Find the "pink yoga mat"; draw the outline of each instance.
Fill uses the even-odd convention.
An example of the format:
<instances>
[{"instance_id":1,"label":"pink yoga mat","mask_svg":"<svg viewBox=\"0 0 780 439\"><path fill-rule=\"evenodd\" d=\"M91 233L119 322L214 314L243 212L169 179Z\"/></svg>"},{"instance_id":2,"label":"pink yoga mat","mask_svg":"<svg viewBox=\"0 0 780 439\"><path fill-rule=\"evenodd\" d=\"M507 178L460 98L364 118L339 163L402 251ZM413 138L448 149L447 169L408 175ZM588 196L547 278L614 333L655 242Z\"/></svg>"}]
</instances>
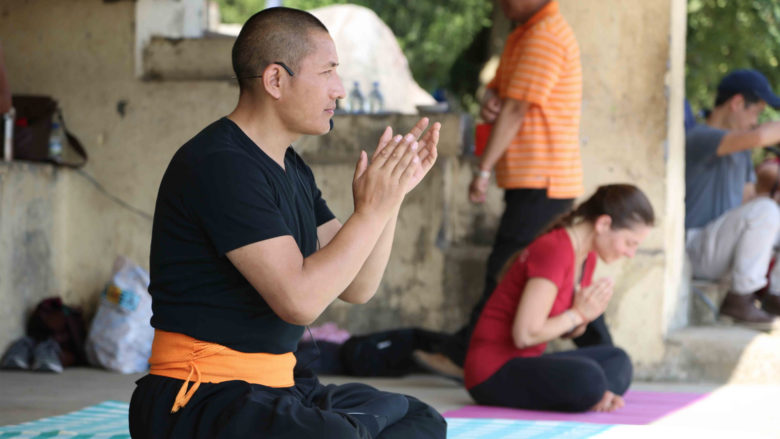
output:
<instances>
[{"instance_id":1,"label":"pink yoga mat","mask_svg":"<svg viewBox=\"0 0 780 439\"><path fill-rule=\"evenodd\" d=\"M601 424L645 425L695 402L707 396L707 394L670 392L628 391L624 397L626 404L624 408L610 413L589 412L577 414L514 409L498 407L472 405L443 413L446 418L481 418L523 420L565 421Z\"/></svg>"}]
</instances>

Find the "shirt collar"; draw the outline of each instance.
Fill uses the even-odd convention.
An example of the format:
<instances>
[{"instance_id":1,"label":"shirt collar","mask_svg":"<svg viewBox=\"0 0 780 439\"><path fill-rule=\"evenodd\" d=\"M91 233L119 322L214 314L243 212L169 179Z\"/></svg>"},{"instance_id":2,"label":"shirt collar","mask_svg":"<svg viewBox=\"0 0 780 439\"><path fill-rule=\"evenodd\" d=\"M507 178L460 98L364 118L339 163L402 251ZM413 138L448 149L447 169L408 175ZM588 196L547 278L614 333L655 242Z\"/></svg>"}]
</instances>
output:
<instances>
[{"instance_id":1,"label":"shirt collar","mask_svg":"<svg viewBox=\"0 0 780 439\"><path fill-rule=\"evenodd\" d=\"M557 0L552 0L536 13L528 20L521 27L523 31L527 30L535 24L544 19L550 16L555 15L559 13L559 6Z\"/></svg>"}]
</instances>

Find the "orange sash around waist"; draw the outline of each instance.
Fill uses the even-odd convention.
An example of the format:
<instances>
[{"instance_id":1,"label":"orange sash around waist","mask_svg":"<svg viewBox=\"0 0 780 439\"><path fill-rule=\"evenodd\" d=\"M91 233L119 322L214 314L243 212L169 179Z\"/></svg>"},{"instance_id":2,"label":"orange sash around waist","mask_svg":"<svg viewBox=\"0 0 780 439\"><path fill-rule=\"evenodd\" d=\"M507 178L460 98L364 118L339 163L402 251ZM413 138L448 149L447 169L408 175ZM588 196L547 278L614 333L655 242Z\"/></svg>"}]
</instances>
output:
<instances>
[{"instance_id":1,"label":"orange sash around waist","mask_svg":"<svg viewBox=\"0 0 780 439\"><path fill-rule=\"evenodd\" d=\"M198 388L201 382L218 383L234 380L241 380L270 387L289 387L294 386L293 370L296 362L293 352L281 354L239 352L218 344L198 340L183 334L156 330L150 360L150 374L185 380L173 404L172 413L176 412L187 404ZM194 374L191 388L186 390Z\"/></svg>"}]
</instances>

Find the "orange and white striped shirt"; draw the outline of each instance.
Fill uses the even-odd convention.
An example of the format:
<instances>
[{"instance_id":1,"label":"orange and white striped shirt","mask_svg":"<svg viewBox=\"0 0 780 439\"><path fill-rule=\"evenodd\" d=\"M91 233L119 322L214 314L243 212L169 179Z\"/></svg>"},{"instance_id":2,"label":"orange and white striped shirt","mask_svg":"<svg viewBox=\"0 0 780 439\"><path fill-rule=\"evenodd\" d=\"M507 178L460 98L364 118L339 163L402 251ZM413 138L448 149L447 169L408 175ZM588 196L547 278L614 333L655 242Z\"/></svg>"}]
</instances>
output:
<instances>
[{"instance_id":1,"label":"orange and white striped shirt","mask_svg":"<svg viewBox=\"0 0 780 439\"><path fill-rule=\"evenodd\" d=\"M573 31L560 13L557 1L553 0L508 37L495 77L487 86L495 90L501 99L512 98L530 103L520 129L496 166L497 184L504 188L523 188L546 189L548 198L574 198L584 193L579 141L579 128L582 94L582 77L579 48Z\"/></svg>"}]
</instances>

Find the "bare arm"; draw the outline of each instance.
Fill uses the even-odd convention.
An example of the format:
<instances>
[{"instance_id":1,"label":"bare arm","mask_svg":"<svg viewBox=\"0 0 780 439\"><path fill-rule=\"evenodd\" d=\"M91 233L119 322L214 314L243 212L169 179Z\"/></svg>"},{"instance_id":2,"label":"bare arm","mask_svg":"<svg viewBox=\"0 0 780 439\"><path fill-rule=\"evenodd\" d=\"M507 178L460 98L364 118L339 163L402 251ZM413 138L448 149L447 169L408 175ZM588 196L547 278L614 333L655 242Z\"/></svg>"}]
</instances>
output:
<instances>
[{"instance_id":1,"label":"bare arm","mask_svg":"<svg viewBox=\"0 0 780 439\"><path fill-rule=\"evenodd\" d=\"M495 90L490 88L487 88L482 102L480 115L486 123L495 123L497 117L500 112L502 103Z\"/></svg>"},{"instance_id":2,"label":"bare arm","mask_svg":"<svg viewBox=\"0 0 780 439\"><path fill-rule=\"evenodd\" d=\"M512 336L516 347L520 349L546 342L555 339L572 330L574 323L569 315L565 313L552 317L548 317L558 291L557 286L550 280L543 278L531 278L527 282L516 312L513 324Z\"/></svg>"},{"instance_id":3,"label":"bare arm","mask_svg":"<svg viewBox=\"0 0 780 439\"><path fill-rule=\"evenodd\" d=\"M390 256L399 210L396 209L385 226L373 250L355 278L339 297L341 300L351 303L364 303L372 298L379 286ZM418 172L410 183L407 192L412 190L432 168L437 158L437 147L439 136L440 124L436 123L419 139L419 155L421 165ZM326 246L340 229L341 224L335 219L317 229L321 245ZM414 137L419 137L428 125L428 119L423 117L410 132ZM381 143L374 154L374 160L386 145Z\"/></svg>"},{"instance_id":4,"label":"bare arm","mask_svg":"<svg viewBox=\"0 0 780 439\"><path fill-rule=\"evenodd\" d=\"M612 280L603 277L581 291L576 292L572 308L554 317L548 317L558 291L556 286L552 281L542 278L531 278L527 283L523 294L519 303L513 324L513 339L517 348L524 348L546 342L566 335L573 331L584 331L584 325L593 320L603 313L612 294Z\"/></svg>"},{"instance_id":5,"label":"bare arm","mask_svg":"<svg viewBox=\"0 0 780 439\"><path fill-rule=\"evenodd\" d=\"M587 328L588 322L584 322L575 327L574 329L567 333L563 334L561 338L573 339L579 337L584 334Z\"/></svg>"},{"instance_id":6,"label":"bare arm","mask_svg":"<svg viewBox=\"0 0 780 439\"><path fill-rule=\"evenodd\" d=\"M356 168L353 184L355 203L355 212L325 246L308 257L303 257L294 239L288 235L253 243L228 252L227 257L258 292L278 316L289 323L298 324L308 324L315 320L329 304L339 296L353 281L373 250L390 218L394 215L419 167L419 158L416 151L417 143L410 134L402 140L400 136L394 137L369 166L367 154L362 152Z\"/></svg>"},{"instance_id":7,"label":"bare arm","mask_svg":"<svg viewBox=\"0 0 780 439\"><path fill-rule=\"evenodd\" d=\"M480 169L492 170L496 163L508 148L512 140L520 129L527 111L530 106L529 102L506 98L503 103L495 124L491 132L491 135L481 159L480 164Z\"/></svg>"},{"instance_id":8,"label":"bare arm","mask_svg":"<svg viewBox=\"0 0 780 439\"><path fill-rule=\"evenodd\" d=\"M526 113L531 104L526 101L520 101L508 98L504 100L487 144L483 153L479 168L484 171L491 171L496 163L508 148L512 140L521 127ZM488 180L487 176L476 175L472 181L469 190L469 197L471 201L479 203L484 202L487 190Z\"/></svg>"},{"instance_id":9,"label":"bare arm","mask_svg":"<svg viewBox=\"0 0 780 439\"><path fill-rule=\"evenodd\" d=\"M767 146L780 142L780 121L772 121L760 125L754 129L743 131L729 131L723 138L720 143L716 152L718 156L722 156L749 149Z\"/></svg>"},{"instance_id":10,"label":"bare arm","mask_svg":"<svg viewBox=\"0 0 780 439\"><path fill-rule=\"evenodd\" d=\"M383 274L388 263L397 220L398 211L396 211L385 226L376 244L367 259L354 279L339 297L343 301L357 304L367 302L375 293L379 286ZM328 243L338 233L342 226L338 220L335 219L317 228L321 243Z\"/></svg>"}]
</instances>

